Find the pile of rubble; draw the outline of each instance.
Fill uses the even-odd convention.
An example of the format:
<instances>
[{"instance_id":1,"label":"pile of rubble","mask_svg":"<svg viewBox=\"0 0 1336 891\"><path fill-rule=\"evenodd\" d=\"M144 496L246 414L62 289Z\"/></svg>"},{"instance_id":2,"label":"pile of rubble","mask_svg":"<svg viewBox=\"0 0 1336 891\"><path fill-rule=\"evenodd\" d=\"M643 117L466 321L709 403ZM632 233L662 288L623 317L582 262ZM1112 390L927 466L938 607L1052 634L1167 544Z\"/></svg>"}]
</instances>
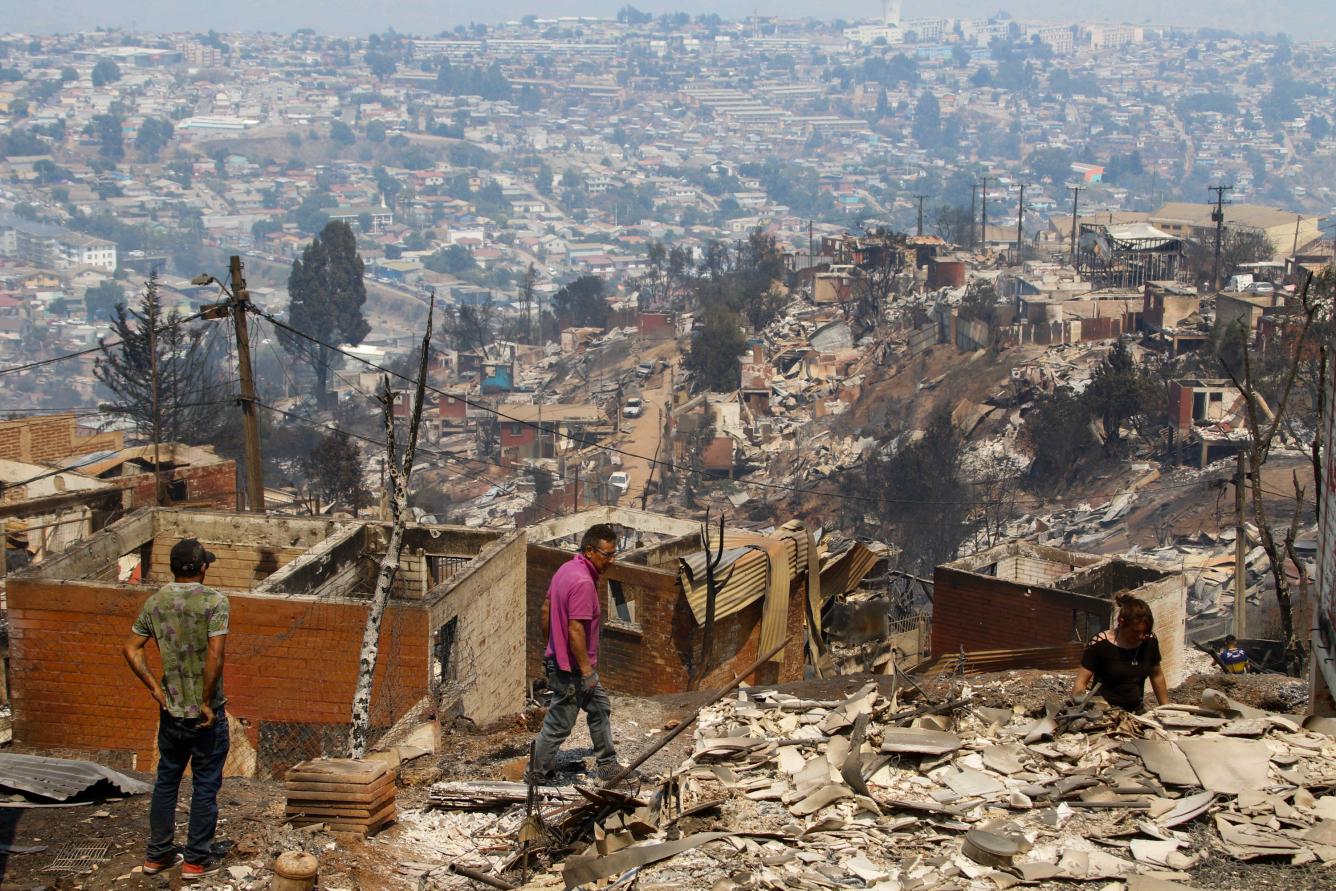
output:
<instances>
[{"instance_id":1,"label":"pile of rubble","mask_svg":"<svg viewBox=\"0 0 1336 891\"><path fill-rule=\"evenodd\" d=\"M1303 725L1291 717L1258 711L1208 690L1199 706L1170 704L1138 717L1104 707L1100 699L1052 700L1037 714L982 706L967 687L939 702L885 697L871 683L843 700L813 701L774 691L742 692L700 712L693 753L663 784L632 796L606 790L562 790L523 806L496 790L440 788L432 796L442 807L468 807L468 812L429 810L403 816L413 843L463 867L529 887L622 886L637 877L642 886L728 889L865 887L888 891L941 888L995 889L1050 880L1128 882L1130 887L1179 887L1207 854L1298 863L1336 864L1336 742L1331 721ZM466 887L458 875L437 866L424 873L436 887ZM533 853L532 870L521 873L521 850ZM541 855L551 855L552 871L543 872ZM491 801L501 813L481 812Z\"/></svg>"}]
</instances>

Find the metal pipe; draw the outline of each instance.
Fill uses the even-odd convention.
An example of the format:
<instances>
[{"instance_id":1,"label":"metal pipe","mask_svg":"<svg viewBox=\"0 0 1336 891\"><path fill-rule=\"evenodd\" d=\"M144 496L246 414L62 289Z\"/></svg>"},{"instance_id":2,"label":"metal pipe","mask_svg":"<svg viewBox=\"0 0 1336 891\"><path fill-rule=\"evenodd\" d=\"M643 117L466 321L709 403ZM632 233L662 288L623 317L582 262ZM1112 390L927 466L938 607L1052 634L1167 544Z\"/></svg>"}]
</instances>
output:
<instances>
[{"instance_id":1,"label":"metal pipe","mask_svg":"<svg viewBox=\"0 0 1336 891\"><path fill-rule=\"evenodd\" d=\"M448 867L450 871L462 876L497 889L515 889L517 886L498 878L452 862Z\"/></svg>"}]
</instances>

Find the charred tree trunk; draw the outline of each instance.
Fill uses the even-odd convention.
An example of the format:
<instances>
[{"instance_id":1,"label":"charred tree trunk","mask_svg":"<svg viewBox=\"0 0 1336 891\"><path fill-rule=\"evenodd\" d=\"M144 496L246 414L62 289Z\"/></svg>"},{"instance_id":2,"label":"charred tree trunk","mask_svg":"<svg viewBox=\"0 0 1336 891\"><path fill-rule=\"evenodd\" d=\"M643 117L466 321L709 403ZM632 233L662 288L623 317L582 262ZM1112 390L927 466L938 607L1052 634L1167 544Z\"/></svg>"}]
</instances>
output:
<instances>
[{"instance_id":1,"label":"charred tree trunk","mask_svg":"<svg viewBox=\"0 0 1336 891\"><path fill-rule=\"evenodd\" d=\"M394 395L386 374L380 396L386 433L386 441L391 533L377 575L374 591L366 622L359 660L358 679L352 705L349 753L351 758L363 758L368 745L372 688L378 656L381 621L399 568L405 528L408 520L408 485L413 465L425 393L434 303L434 296L429 308L426 333L422 342L419 369L408 433L408 439L400 459L396 459L396 439L394 423Z\"/></svg>"},{"instance_id":2,"label":"charred tree trunk","mask_svg":"<svg viewBox=\"0 0 1336 891\"><path fill-rule=\"evenodd\" d=\"M1296 677L1301 674L1305 658L1303 644L1296 633L1292 595L1284 565L1286 555L1267 521L1262 485L1262 469L1268 456L1270 447L1282 423L1297 374L1306 338L1317 312L1317 304L1309 300L1310 272L1300 295L1303 317L1280 396L1267 427L1263 430L1258 407L1259 399L1253 380L1248 340L1249 331L1239 327L1242 351L1242 378L1222 359L1222 367L1244 397L1246 408L1245 415L1250 441L1245 451L1247 485L1254 518L1264 551L1267 555L1281 622L1282 642L1287 673ZM1296 502L1296 515L1301 506ZM1296 494L1302 497L1302 488Z\"/></svg>"}]
</instances>

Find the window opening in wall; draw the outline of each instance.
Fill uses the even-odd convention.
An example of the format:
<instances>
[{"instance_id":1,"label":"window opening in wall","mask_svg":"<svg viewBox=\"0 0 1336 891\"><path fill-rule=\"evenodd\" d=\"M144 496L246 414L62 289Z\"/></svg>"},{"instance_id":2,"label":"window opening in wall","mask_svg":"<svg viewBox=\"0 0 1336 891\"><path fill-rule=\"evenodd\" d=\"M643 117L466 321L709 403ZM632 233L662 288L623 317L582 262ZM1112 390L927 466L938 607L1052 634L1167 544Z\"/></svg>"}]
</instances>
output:
<instances>
[{"instance_id":1,"label":"window opening in wall","mask_svg":"<svg viewBox=\"0 0 1336 891\"><path fill-rule=\"evenodd\" d=\"M432 555L428 554L426 559L432 587L436 586L455 575L471 562L472 556Z\"/></svg>"},{"instance_id":2,"label":"window opening in wall","mask_svg":"<svg viewBox=\"0 0 1336 891\"><path fill-rule=\"evenodd\" d=\"M1086 643L1092 640L1105 629L1105 621L1101 615L1081 610L1073 609L1072 641Z\"/></svg>"},{"instance_id":3,"label":"window opening in wall","mask_svg":"<svg viewBox=\"0 0 1336 891\"><path fill-rule=\"evenodd\" d=\"M619 624L630 625L637 625L635 606L635 601L627 598L621 582L617 580L610 579L608 583L609 596L611 603L611 614Z\"/></svg>"},{"instance_id":4,"label":"window opening in wall","mask_svg":"<svg viewBox=\"0 0 1336 891\"><path fill-rule=\"evenodd\" d=\"M188 492L187 481L182 479L178 479L169 481L167 491L168 498L171 502L176 503L185 502L188 498Z\"/></svg>"},{"instance_id":5,"label":"window opening in wall","mask_svg":"<svg viewBox=\"0 0 1336 891\"><path fill-rule=\"evenodd\" d=\"M458 628L458 617L453 617L437 630L433 650L433 679L438 683L444 684L451 679L454 667L452 663L453 659L453 654Z\"/></svg>"}]
</instances>

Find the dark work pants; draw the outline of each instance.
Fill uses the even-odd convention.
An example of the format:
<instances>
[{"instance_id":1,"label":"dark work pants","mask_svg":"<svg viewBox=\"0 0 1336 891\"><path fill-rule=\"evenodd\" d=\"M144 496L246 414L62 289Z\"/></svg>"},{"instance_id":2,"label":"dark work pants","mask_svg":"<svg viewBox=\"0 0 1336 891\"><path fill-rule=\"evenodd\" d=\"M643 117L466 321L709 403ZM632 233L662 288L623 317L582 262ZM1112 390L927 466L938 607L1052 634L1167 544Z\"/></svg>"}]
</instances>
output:
<instances>
[{"instance_id":1,"label":"dark work pants","mask_svg":"<svg viewBox=\"0 0 1336 891\"><path fill-rule=\"evenodd\" d=\"M210 857L218 815L217 796L221 786L223 769L229 747L229 735L226 716L220 707L213 727L199 729L199 719L181 719L161 710L158 737L159 763L150 809L150 839L147 851L147 859L159 862L170 860L176 849L174 842L175 814L180 783L188 764L192 772L192 795L187 842L184 852L186 863L204 864Z\"/></svg>"},{"instance_id":2,"label":"dark work pants","mask_svg":"<svg viewBox=\"0 0 1336 891\"><path fill-rule=\"evenodd\" d=\"M553 659L546 659L547 683L551 692L548 712L536 743L532 767L540 773L547 773L553 769L557 752L572 730L581 710L585 712L596 760L599 766L617 762L610 722L611 704L600 682L593 690L586 692L579 672L560 671Z\"/></svg>"}]
</instances>

